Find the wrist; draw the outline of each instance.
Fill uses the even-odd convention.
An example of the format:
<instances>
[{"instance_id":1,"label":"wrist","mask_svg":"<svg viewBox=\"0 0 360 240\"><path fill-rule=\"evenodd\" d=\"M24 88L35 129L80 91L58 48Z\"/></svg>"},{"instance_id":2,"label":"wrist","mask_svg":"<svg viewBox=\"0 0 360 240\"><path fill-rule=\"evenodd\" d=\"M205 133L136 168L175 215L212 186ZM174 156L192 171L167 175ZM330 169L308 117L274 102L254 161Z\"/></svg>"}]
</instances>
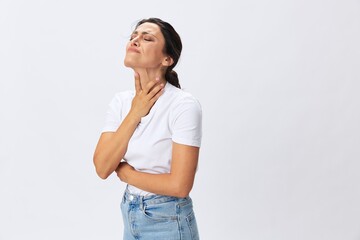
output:
<instances>
[{"instance_id":1,"label":"wrist","mask_svg":"<svg viewBox=\"0 0 360 240\"><path fill-rule=\"evenodd\" d=\"M125 182L129 184L132 184L130 183L131 179L131 176L134 174L135 170L131 168L128 168L124 173L124 182Z\"/></svg>"},{"instance_id":2,"label":"wrist","mask_svg":"<svg viewBox=\"0 0 360 240\"><path fill-rule=\"evenodd\" d=\"M130 110L130 111L127 116L131 122L132 122L137 125L138 124L141 122L141 116L135 113L134 111Z\"/></svg>"}]
</instances>

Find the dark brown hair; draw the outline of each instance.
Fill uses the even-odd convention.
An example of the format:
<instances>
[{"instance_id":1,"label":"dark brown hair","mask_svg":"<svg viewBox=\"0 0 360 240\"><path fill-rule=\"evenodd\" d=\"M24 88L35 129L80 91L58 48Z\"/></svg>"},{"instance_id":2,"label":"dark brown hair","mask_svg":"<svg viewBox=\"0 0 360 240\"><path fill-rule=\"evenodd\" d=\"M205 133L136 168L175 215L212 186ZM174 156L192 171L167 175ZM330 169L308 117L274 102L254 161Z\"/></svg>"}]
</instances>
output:
<instances>
[{"instance_id":1,"label":"dark brown hair","mask_svg":"<svg viewBox=\"0 0 360 240\"><path fill-rule=\"evenodd\" d=\"M168 23L158 18L147 18L149 19L144 19L139 21L136 26L135 28L136 28L142 24L147 22L152 23L158 25L164 37L165 41L164 52L165 54L170 56L173 60L173 64L170 66L168 66L165 73L165 77L166 81L179 88L181 88L177 74L173 69L176 65L180 57L182 49L182 44L180 36L178 34L172 26Z\"/></svg>"}]
</instances>

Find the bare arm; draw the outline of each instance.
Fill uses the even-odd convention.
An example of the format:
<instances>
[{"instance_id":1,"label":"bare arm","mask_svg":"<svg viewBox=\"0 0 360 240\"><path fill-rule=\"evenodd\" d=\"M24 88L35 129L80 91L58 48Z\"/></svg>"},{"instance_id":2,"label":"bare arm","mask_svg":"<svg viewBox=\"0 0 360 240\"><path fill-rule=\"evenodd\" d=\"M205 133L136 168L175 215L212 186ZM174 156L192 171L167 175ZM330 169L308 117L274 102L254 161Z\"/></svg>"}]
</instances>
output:
<instances>
[{"instance_id":1,"label":"bare arm","mask_svg":"<svg viewBox=\"0 0 360 240\"><path fill-rule=\"evenodd\" d=\"M99 140L94 153L93 160L97 173L102 179L106 179L115 170L126 153L129 141L142 117L147 115L151 108L163 92L162 90L164 86L158 82L158 80L149 81L144 88L141 88L140 80L138 74L135 74L135 82L136 94L132 102L131 108L128 114L124 119L116 132L106 133L102 133Z\"/></svg>"},{"instance_id":2,"label":"bare arm","mask_svg":"<svg viewBox=\"0 0 360 240\"><path fill-rule=\"evenodd\" d=\"M139 120L131 114L129 113L119 127L116 132L110 132L102 133L98 142L94 155L93 159L97 174L103 179L106 179L117 167L127 151L128 143L136 128L139 122Z\"/></svg>"},{"instance_id":3,"label":"bare arm","mask_svg":"<svg viewBox=\"0 0 360 240\"><path fill-rule=\"evenodd\" d=\"M198 161L199 151L199 147L189 146L173 142L172 155L171 172L167 174L153 174L145 173L134 170L131 166L126 163L120 163L119 167L116 170L118 177L123 181L129 184L149 192L157 194L180 197L187 197L192 188L195 176Z\"/></svg>"}]
</instances>

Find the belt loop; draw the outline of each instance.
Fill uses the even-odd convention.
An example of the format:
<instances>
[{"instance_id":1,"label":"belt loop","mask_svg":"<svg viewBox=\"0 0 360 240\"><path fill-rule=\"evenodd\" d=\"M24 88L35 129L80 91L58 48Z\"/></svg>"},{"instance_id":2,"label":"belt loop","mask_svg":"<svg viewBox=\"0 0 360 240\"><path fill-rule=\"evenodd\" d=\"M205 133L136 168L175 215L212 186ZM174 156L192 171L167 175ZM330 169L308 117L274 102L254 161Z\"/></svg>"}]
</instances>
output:
<instances>
[{"instance_id":1,"label":"belt loop","mask_svg":"<svg viewBox=\"0 0 360 240\"><path fill-rule=\"evenodd\" d=\"M140 208L142 210L144 210L143 202L144 198L144 196L139 196Z\"/></svg>"}]
</instances>

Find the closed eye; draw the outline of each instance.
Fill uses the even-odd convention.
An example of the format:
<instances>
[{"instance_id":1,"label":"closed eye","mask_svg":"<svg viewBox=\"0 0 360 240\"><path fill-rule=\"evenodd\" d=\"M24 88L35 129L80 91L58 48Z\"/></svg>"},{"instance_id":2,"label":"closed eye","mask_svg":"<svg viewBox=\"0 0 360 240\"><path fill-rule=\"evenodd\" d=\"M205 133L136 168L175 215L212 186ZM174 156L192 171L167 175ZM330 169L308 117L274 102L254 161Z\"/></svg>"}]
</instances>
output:
<instances>
[{"instance_id":1,"label":"closed eye","mask_svg":"<svg viewBox=\"0 0 360 240\"><path fill-rule=\"evenodd\" d=\"M145 41L149 41L147 42L154 41L154 39L149 35L152 35L146 32L143 32L142 35L142 39ZM129 41L131 41L138 36L138 32L136 31L132 33L130 37Z\"/></svg>"}]
</instances>

